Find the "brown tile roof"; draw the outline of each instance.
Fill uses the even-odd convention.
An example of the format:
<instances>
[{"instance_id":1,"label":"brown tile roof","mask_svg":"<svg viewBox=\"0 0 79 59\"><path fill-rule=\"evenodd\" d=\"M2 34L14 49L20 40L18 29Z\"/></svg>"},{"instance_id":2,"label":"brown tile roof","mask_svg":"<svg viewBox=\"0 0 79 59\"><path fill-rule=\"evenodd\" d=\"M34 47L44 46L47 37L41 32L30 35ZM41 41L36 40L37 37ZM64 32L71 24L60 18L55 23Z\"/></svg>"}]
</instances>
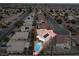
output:
<instances>
[{"instance_id":1,"label":"brown tile roof","mask_svg":"<svg viewBox=\"0 0 79 59\"><path fill-rule=\"evenodd\" d=\"M59 44L64 43L62 44L67 43L70 41L70 37L68 36L57 35L55 38L55 42Z\"/></svg>"}]
</instances>

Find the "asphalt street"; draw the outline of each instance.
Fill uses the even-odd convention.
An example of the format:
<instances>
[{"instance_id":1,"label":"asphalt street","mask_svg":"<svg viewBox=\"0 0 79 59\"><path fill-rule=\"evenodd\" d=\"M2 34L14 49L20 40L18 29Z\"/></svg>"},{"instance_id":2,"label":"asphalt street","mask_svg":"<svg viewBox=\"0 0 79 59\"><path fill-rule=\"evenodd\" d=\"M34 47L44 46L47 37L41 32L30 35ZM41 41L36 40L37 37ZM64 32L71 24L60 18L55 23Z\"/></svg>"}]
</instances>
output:
<instances>
[{"instance_id":1,"label":"asphalt street","mask_svg":"<svg viewBox=\"0 0 79 59\"><path fill-rule=\"evenodd\" d=\"M11 33L11 32L16 26L15 25L18 21L22 21L25 17L26 19L27 13L24 13L24 15L23 13L21 17L17 17L16 19L17 20L13 22L9 27L6 32L2 33L1 32L0 39L0 40L3 39L0 43L1 44L3 40L4 42L5 37L10 33Z\"/></svg>"},{"instance_id":2,"label":"asphalt street","mask_svg":"<svg viewBox=\"0 0 79 59\"><path fill-rule=\"evenodd\" d=\"M52 16L48 15L48 19L47 17L48 21L49 25L50 25L55 33L63 35L69 35L71 33L69 31L64 28L59 26L55 20L54 20Z\"/></svg>"}]
</instances>

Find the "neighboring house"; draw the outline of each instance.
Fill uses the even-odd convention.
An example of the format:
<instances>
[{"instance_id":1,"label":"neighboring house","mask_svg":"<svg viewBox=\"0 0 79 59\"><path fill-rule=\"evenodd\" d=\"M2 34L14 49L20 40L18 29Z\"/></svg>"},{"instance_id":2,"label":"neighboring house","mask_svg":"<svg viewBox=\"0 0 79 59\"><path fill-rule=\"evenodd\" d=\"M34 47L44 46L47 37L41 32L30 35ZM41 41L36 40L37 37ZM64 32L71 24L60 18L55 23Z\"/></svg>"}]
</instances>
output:
<instances>
[{"instance_id":1,"label":"neighboring house","mask_svg":"<svg viewBox=\"0 0 79 59\"><path fill-rule=\"evenodd\" d=\"M10 39L10 40L7 44L7 53L23 53L24 51L25 45L26 47L26 42L28 39L28 32L16 32Z\"/></svg>"},{"instance_id":2,"label":"neighboring house","mask_svg":"<svg viewBox=\"0 0 79 59\"><path fill-rule=\"evenodd\" d=\"M20 29L22 32L25 31L30 31L32 29L33 19L35 17L32 17L32 15L30 16L28 16L24 21L23 26L20 27ZM34 15L33 15L33 16L34 16Z\"/></svg>"},{"instance_id":3,"label":"neighboring house","mask_svg":"<svg viewBox=\"0 0 79 59\"><path fill-rule=\"evenodd\" d=\"M29 33L30 32L15 32L15 34L9 39L17 40L21 39L22 40L26 39L27 41Z\"/></svg>"},{"instance_id":4,"label":"neighboring house","mask_svg":"<svg viewBox=\"0 0 79 59\"><path fill-rule=\"evenodd\" d=\"M64 48L70 49L71 47L71 38L69 36L57 35L57 37L56 35L54 39L55 47L56 49L60 48L61 49L66 49Z\"/></svg>"},{"instance_id":5,"label":"neighboring house","mask_svg":"<svg viewBox=\"0 0 79 59\"><path fill-rule=\"evenodd\" d=\"M37 25L38 23L37 28L40 29L49 29L50 26L49 26L47 21L45 17L41 12L40 14L38 14L37 18L38 16L38 20Z\"/></svg>"},{"instance_id":6,"label":"neighboring house","mask_svg":"<svg viewBox=\"0 0 79 59\"><path fill-rule=\"evenodd\" d=\"M7 45L7 53L23 53L24 49L24 47L25 41L22 41L10 40Z\"/></svg>"},{"instance_id":7,"label":"neighboring house","mask_svg":"<svg viewBox=\"0 0 79 59\"><path fill-rule=\"evenodd\" d=\"M24 23L23 22L23 26L32 26L33 22L28 21Z\"/></svg>"},{"instance_id":8,"label":"neighboring house","mask_svg":"<svg viewBox=\"0 0 79 59\"><path fill-rule=\"evenodd\" d=\"M73 16L68 16L69 21L70 20L74 20L72 19L76 20Z\"/></svg>"},{"instance_id":9,"label":"neighboring house","mask_svg":"<svg viewBox=\"0 0 79 59\"><path fill-rule=\"evenodd\" d=\"M23 33L24 31L27 32L25 31L29 32L32 28L32 26L21 26L21 28L20 28Z\"/></svg>"}]
</instances>

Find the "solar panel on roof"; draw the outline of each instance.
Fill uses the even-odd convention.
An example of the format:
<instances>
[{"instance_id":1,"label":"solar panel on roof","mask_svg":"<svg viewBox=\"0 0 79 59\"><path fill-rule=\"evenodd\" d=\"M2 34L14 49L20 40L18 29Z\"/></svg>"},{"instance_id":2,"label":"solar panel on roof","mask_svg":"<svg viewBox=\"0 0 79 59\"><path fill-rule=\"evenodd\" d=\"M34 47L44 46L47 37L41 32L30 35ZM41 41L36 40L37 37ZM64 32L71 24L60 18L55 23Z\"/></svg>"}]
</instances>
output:
<instances>
[{"instance_id":1,"label":"solar panel on roof","mask_svg":"<svg viewBox=\"0 0 79 59\"><path fill-rule=\"evenodd\" d=\"M50 35L48 33L43 36L45 38Z\"/></svg>"}]
</instances>

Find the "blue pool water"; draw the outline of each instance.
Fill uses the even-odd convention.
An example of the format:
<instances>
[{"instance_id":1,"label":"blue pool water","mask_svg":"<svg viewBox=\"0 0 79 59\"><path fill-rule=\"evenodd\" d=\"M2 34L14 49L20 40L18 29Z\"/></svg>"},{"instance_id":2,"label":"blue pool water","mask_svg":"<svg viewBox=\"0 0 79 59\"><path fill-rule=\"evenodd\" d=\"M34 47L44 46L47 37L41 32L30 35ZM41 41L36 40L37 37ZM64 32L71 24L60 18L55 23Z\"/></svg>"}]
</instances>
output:
<instances>
[{"instance_id":1,"label":"blue pool water","mask_svg":"<svg viewBox=\"0 0 79 59\"><path fill-rule=\"evenodd\" d=\"M40 51L41 47L42 47L41 43L36 43L34 48L35 52Z\"/></svg>"}]
</instances>

